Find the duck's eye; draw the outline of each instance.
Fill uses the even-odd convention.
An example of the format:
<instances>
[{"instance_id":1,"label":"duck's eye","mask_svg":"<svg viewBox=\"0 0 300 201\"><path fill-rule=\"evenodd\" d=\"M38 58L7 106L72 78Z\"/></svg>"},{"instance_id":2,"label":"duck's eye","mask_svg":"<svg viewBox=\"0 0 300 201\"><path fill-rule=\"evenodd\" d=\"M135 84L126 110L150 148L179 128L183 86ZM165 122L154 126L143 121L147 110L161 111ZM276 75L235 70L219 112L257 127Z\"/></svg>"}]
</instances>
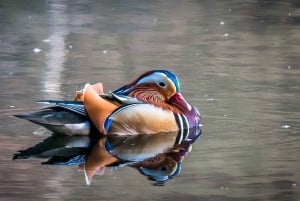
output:
<instances>
[{"instance_id":1,"label":"duck's eye","mask_svg":"<svg viewBox=\"0 0 300 201\"><path fill-rule=\"evenodd\" d=\"M157 84L161 87L166 87L166 83L164 82L160 82Z\"/></svg>"},{"instance_id":2,"label":"duck's eye","mask_svg":"<svg viewBox=\"0 0 300 201\"><path fill-rule=\"evenodd\" d=\"M167 171L168 169L168 167L164 166L166 167L162 167L161 170L162 171Z\"/></svg>"}]
</instances>

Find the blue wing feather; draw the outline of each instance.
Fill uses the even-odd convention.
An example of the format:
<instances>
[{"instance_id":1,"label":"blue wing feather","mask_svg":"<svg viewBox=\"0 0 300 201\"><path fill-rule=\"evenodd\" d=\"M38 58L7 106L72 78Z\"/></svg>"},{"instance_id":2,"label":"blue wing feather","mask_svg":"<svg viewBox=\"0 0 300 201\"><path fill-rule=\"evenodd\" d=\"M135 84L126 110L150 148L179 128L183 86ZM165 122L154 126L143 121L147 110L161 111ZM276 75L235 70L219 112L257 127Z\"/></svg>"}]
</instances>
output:
<instances>
[{"instance_id":1,"label":"blue wing feather","mask_svg":"<svg viewBox=\"0 0 300 201\"><path fill-rule=\"evenodd\" d=\"M87 116L83 103L84 102L78 101L69 101L51 100L42 100L37 102L40 102L38 103L52 104L56 106L58 106L74 112L81 115L86 116Z\"/></svg>"}]
</instances>

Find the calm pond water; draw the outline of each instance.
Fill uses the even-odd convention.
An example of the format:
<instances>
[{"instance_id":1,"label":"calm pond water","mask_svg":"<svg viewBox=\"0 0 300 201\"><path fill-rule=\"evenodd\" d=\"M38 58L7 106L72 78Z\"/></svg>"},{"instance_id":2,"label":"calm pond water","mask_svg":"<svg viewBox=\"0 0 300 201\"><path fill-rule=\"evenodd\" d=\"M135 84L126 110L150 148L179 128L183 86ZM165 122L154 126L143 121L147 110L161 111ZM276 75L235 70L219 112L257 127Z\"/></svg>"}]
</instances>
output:
<instances>
[{"instance_id":1,"label":"calm pond water","mask_svg":"<svg viewBox=\"0 0 300 201\"><path fill-rule=\"evenodd\" d=\"M238 1L170 1L66 1L62 0L38 1L7 1L0 1L0 113L0 168L0 200L112 200L259 200L298 201L300 197L299 191L300 181L300 69L299 65L300 45L300 5L297 0L283 1L256 1L252 0ZM193 144L193 150L185 158L180 175L169 181L162 187L155 186L135 169L128 167L121 168L115 171L106 171L105 175L95 177L91 186L86 186L83 173L77 171L76 166L42 166L39 159L11 161L17 150L25 149L43 140L46 136L33 134L40 127L16 118L11 115L37 110L41 106L34 102L43 99L69 99L86 83L104 82L105 91L115 89L148 69L167 69L177 74L181 82L183 96L199 108L203 118L203 133L200 140Z\"/></svg>"}]
</instances>

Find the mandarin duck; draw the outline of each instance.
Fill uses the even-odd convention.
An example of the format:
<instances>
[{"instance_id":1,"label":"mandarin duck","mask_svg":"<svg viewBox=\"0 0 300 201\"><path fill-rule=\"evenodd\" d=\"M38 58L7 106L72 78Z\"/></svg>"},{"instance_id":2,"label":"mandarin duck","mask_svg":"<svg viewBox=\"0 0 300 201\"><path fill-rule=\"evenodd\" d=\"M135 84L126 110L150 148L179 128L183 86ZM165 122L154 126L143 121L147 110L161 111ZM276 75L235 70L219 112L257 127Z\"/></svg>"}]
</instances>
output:
<instances>
[{"instance_id":1,"label":"mandarin duck","mask_svg":"<svg viewBox=\"0 0 300 201\"><path fill-rule=\"evenodd\" d=\"M71 134L89 134L94 127L103 135L110 134L127 135L146 134L175 131L179 130L181 133L179 138L183 138L188 135L189 128L200 126L200 115L196 107L189 104L181 94L180 84L176 75L166 70L152 70L143 74L133 81L108 94L104 94L102 84L91 85L87 84L84 89L78 92L74 101L58 101L52 100L39 102L54 104L54 106L26 115L15 115L18 117L23 118L40 125L56 133Z\"/></svg>"},{"instance_id":2,"label":"mandarin duck","mask_svg":"<svg viewBox=\"0 0 300 201\"><path fill-rule=\"evenodd\" d=\"M145 175L151 176L157 180L163 180L177 174L180 170L180 159L178 159L178 149L174 149L173 145L180 146L186 142L190 143L201 134L200 114L197 109L186 101L181 94L178 78L171 72L164 70L155 70L146 72L130 83L108 94L103 94L103 87L101 83L93 85L87 84L83 90L77 92L75 101L60 101L52 100L40 102L45 103L50 103L55 105L27 115L15 115L18 117L26 119L42 126L52 131L58 135L65 135L102 133L101 137L93 146L86 158L71 155L65 156L53 156L44 164L76 164L80 163L79 168L84 170L86 177L87 184L89 184L94 174L98 173L102 174L106 166L122 166L131 165L137 168ZM149 160L157 154L168 153L168 156L158 164L167 164L168 168L161 168L162 165L151 166L150 163L143 163L143 160ZM22 153L27 153L22 151L16 158L21 158ZM159 167L156 170L152 167Z\"/></svg>"}]
</instances>

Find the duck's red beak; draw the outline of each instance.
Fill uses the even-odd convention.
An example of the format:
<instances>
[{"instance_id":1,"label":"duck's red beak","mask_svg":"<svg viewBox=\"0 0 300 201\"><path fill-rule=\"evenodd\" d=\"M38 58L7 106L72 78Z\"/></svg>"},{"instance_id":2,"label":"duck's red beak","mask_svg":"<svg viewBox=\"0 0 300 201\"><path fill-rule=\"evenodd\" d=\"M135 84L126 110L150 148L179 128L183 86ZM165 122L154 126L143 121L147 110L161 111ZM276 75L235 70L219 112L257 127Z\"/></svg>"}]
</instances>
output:
<instances>
[{"instance_id":1,"label":"duck's red beak","mask_svg":"<svg viewBox=\"0 0 300 201\"><path fill-rule=\"evenodd\" d=\"M177 93L175 94L169 99L170 103L175 105L180 109L183 111L191 111L192 107L184 98L181 93Z\"/></svg>"}]
</instances>

